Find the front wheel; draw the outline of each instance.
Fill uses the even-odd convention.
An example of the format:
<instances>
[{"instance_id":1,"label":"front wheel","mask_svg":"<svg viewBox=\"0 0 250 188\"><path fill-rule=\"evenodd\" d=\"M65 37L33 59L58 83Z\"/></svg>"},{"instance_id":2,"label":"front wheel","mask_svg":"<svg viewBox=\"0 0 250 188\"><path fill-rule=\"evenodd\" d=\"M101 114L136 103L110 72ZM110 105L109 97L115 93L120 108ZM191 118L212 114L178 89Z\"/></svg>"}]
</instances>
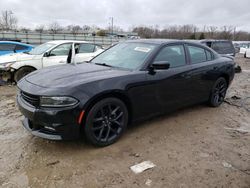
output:
<instances>
[{"instance_id":1,"label":"front wheel","mask_svg":"<svg viewBox=\"0 0 250 188\"><path fill-rule=\"evenodd\" d=\"M219 106L224 102L224 98L225 98L228 86L227 83L226 79L222 77L220 77L220 78L216 80L212 89L209 101L210 106L214 107L218 107Z\"/></svg>"},{"instance_id":2,"label":"front wheel","mask_svg":"<svg viewBox=\"0 0 250 188\"><path fill-rule=\"evenodd\" d=\"M36 70L37 69L35 69L31 67L23 67L19 69L15 72L14 76L14 80L16 83L22 78L32 72Z\"/></svg>"},{"instance_id":3,"label":"front wheel","mask_svg":"<svg viewBox=\"0 0 250 188\"><path fill-rule=\"evenodd\" d=\"M120 100L116 98L106 98L96 103L90 110L87 115L86 122L84 126L84 132L86 137L88 141L94 145L99 146L107 146L113 143L119 139L126 128L128 123L128 113L126 105Z\"/></svg>"}]
</instances>

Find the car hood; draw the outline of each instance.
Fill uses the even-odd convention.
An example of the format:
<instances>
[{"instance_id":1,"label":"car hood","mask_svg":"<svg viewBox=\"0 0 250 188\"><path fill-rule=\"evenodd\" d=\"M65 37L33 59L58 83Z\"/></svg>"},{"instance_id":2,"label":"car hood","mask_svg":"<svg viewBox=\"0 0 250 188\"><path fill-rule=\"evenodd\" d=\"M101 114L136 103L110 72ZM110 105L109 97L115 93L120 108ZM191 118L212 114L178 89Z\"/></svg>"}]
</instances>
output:
<instances>
[{"instance_id":1,"label":"car hood","mask_svg":"<svg viewBox=\"0 0 250 188\"><path fill-rule=\"evenodd\" d=\"M9 54L1 56L0 57L0 64L1 64L9 62L23 61L30 60L34 59L36 56L37 55L33 55L22 53L12 53L14 54Z\"/></svg>"},{"instance_id":2,"label":"car hood","mask_svg":"<svg viewBox=\"0 0 250 188\"><path fill-rule=\"evenodd\" d=\"M91 63L84 63L80 64L75 64L77 65L71 64L48 67L47 68L36 71L23 78L30 83L34 84L41 87L48 88L54 88L74 86L80 85L82 84L114 77L128 74L129 71L117 69L112 68L93 64Z\"/></svg>"}]
</instances>

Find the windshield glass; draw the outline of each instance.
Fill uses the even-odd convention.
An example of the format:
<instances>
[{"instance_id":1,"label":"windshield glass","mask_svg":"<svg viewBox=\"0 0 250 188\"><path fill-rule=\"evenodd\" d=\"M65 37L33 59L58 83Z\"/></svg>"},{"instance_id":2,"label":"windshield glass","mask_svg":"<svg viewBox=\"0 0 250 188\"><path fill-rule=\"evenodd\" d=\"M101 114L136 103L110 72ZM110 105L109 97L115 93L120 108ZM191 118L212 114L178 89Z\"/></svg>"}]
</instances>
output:
<instances>
[{"instance_id":1,"label":"windshield glass","mask_svg":"<svg viewBox=\"0 0 250 188\"><path fill-rule=\"evenodd\" d=\"M56 45L57 44L49 43L45 43L36 47L32 50L29 52L29 54L34 55L38 55L42 54L52 47Z\"/></svg>"},{"instance_id":2,"label":"windshield glass","mask_svg":"<svg viewBox=\"0 0 250 188\"><path fill-rule=\"evenodd\" d=\"M97 64L101 64L107 66L127 69L134 70L142 66L142 65L151 52L153 51L156 46L156 45L140 43L120 43L109 49L92 60L91 62Z\"/></svg>"}]
</instances>

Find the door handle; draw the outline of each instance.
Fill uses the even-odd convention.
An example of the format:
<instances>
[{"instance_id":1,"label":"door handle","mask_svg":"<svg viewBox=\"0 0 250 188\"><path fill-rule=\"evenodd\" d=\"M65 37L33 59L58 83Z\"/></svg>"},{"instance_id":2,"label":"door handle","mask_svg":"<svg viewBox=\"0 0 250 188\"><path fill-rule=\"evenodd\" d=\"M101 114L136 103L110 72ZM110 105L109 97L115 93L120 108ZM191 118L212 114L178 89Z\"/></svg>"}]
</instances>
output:
<instances>
[{"instance_id":1,"label":"door handle","mask_svg":"<svg viewBox=\"0 0 250 188\"><path fill-rule=\"evenodd\" d=\"M59 61L59 63L66 63L66 61Z\"/></svg>"}]
</instances>

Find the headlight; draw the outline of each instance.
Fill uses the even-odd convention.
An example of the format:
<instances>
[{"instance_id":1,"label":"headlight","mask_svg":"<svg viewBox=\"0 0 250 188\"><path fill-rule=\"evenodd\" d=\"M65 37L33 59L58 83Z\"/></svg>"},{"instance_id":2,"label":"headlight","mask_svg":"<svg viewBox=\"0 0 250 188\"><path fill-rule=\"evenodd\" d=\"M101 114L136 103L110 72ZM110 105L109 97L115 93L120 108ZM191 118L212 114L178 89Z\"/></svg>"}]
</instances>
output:
<instances>
[{"instance_id":1,"label":"headlight","mask_svg":"<svg viewBox=\"0 0 250 188\"><path fill-rule=\"evenodd\" d=\"M16 62L8 62L0 64L0 68L3 69L7 70L11 68L9 67Z\"/></svg>"},{"instance_id":2,"label":"headlight","mask_svg":"<svg viewBox=\"0 0 250 188\"><path fill-rule=\"evenodd\" d=\"M61 96L63 97L57 96L59 97L48 97L42 96L44 97L40 97L40 106L45 107L67 107L72 106L78 103L78 100L74 99L76 98Z\"/></svg>"}]
</instances>

